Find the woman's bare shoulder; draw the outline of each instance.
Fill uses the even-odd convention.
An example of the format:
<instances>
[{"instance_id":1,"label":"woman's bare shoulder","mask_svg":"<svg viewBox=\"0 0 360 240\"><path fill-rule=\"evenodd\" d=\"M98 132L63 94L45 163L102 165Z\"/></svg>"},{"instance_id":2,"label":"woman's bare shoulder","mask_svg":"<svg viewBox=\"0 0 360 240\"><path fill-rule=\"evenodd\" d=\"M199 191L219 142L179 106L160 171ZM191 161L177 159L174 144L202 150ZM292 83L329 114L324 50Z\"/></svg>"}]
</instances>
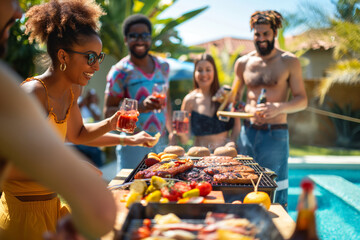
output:
<instances>
[{"instance_id":1,"label":"woman's bare shoulder","mask_svg":"<svg viewBox=\"0 0 360 240\"><path fill-rule=\"evenodd\" d=\"M22 83L21 88L26 92L32 95L35 95L41 102L46 101L47 97L47 94L45 86L40 81L36 80L30 80Z\"/></svg>"},{"instance_id":2,"label":"woman's bare shoulder","mask_svg":"<svg viewBox=\"0 0 360 240\"><path fill-rule=\"evenodd\" d=\"M192 108L194 101L195 103L195 97L197 92L196 88L195 90L193 90L184 97L182 104L182 109L188 110L188 111Z\"/></svg>"}]
</instances>

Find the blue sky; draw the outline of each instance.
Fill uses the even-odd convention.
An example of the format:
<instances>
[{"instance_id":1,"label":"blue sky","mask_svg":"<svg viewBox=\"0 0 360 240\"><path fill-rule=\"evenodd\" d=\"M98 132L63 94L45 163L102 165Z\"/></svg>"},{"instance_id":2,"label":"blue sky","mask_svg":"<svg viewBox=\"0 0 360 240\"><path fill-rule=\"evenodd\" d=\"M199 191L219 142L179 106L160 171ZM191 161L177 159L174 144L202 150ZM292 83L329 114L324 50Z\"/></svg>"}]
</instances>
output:
<instances>
[{"instance_id":1,"label":"blue sky","mask_svg":"<svg viewBox=\"0 0 360 240\"><path fill-rule=\"evenodd\" d=\"M311 4L316 4L330 13L334 11L333 5L330 0L244 0L179 0L175 3L159 16L160 18L173 17L179 17L185 12L206 6L210 7L199 15L185 23L181 24L177 29L185 45L191 45L217 39L228 36L248 39L252 39L252 34L250 31L249 22L251 14L258 10L276 10L281 13L288 12L293 12L298 8L299 4L303 4L311 2ZM297 34L293 31L285 34L285 36Z\"/></svg>"}]
</instances>

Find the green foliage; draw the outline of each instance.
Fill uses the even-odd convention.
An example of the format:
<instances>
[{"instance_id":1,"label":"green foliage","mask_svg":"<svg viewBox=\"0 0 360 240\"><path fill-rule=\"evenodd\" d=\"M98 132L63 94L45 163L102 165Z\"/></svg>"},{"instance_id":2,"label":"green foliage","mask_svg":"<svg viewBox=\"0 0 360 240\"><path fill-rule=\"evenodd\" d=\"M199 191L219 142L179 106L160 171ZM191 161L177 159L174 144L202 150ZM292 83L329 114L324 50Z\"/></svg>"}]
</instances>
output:
<instances>
[{"instance_id":1,"label":"green foliage","mask_svg":"<svg viewBox=\"0 0 360 240\"><path fill-rule=\"evenodd\" d=\"M34 62L36 55L42 52L36 48L36 45L29 43L28 37L24 34L24 30L21 21L16 21L16 22L10 31L7 54L5 60L11 67L25 79L35 74L35 64Z\"/></svg>"},{"instance_id":2,"label":"green foliage","mask_svg":"<svg viewBox=\"0 0 360 240\"><path fill-rule=\"evenodd\" d=\"M240 53L244 50L244 46L240 45L232 54L229 54L229 52L226 48L221 52L219 52L217 48L215 46L211 46L210 49L211 54L214 59L215 64L217 69L220 85L231 85L233 81L234 77L234 72L233 70L236 59L239 57Z\"/></svg>"},{"instance_id":3,"label":"green foliage","mask_svg":"<svg viewBox=\"0 0 360 240\"><path fill-rule=\"evenodd\" d=\"M344 156L360 156L360 151L358 150L352 150L340 148L334 148L310 146L299 146L291 145L290 148L290 156L294 157L296 156L301 157L299 156L314 155L318 156L323 155Z\"/></svg>"},{"instance_id":4,"label":"green foliage","mask_svg":"<svg viewBox=\"0 0 360 240\"><path fill-rule=\"evenodd\" d=\"M360 62L359 58L360 54L360 45L359 41L360 37L360 0L339 0L332 2L336 10L333 17L329 17L330 15L314 5L310 5L306 7L299 6L298 12L286 15L287 22L292 23L288 26L292 28L301 26L308 30L299 41L306 42L310 42L315 39L334 45L333 52L333 58L337 63L326 70L327 75L323 80L321 86L318 90L319 99L322 100L327 92L334 83L350 84L359 82L360 78L359 74L360 68Z\"/></svg>"},{"instance_id":5,"label":"green foliage","mask_svg":"<svg viewBox=\"0 0 360 240\"><path fill-rule=\"evenodd\" d=\"M337 37L338 36L339 36L337 40L338 40L338 45L335 49L334 54L334 58L338 60L345 56L345 57L350 56L354 56L354 54L360 55L360 24L356 23L349 22L333 21L333 29Z\"/></svg>"},{"instance_id":6,"label":"green foliage","mask_svg":"<svg viewBox=\"0 0 360 240\"><path fill-rule=\"evenodd\" d=\"M165 4L160 0L148 0L144 1L138 0L124 0L120 1L116 0L96 0L103 7L107 14L101 18L102 26L100 34L103 42L103 47L105 52L114 56L115 58L120 59L127 55L127 48L124 41L124 37L122 33L122 24L125 19L132 14L140 13L149 17L153 25L152 46L152 51L169 55L174 58L178 58L179 56L193 52L197 53L202 51L202 49L196 48L190 48L183 45L182 40L174 28L203 12L207 7L202 8L190 11L177 18L158 19L158 15L174 3L176 1L171 1L167 4Z\"/></svg>"},{"instance_id":7,"label":"green foliage","mask_svg":"<svg viewBox=\"0 0 360 240\"><path fill-rule=\"evenodd\" d=\"M35 74L35 65L34 61L36 57L41 51L34 44L30 44L27 35L25 35L25 29L24 25L25 19L23 18L16 21L13 27L11 28L8 43L8 49L7 54L5 57L5 61L24 79ZM34 5L39 4L45 2L42 0L30 0L26 1L24 0L20 0L19 3L24 12Z\"/></svg>"},{"instance_id":8,"label":"green foliage","mask_svg":"<svg viewBox=\"0 0 360 240\"><path fill-rule=\"evenodd\" d=\"M161 53L166 53L176 58L183 54L194 53L200 53L204 49L193 47L187 47L182 44L182 40L178 35L174 28L199 14L208 8L206 7L190 11L177 18L158 19L158 15L170 6L176 1L170 1L168 5L159 0L97 0L107 14L100 19L102 27L100 33L103 43L104 52L110 54L119 59L127 55L127 48L124 42L124 38L122 34L122 24L125 18L136 13L141 13L149 17L153 24L154 29L153 36L153 43L152 50ZM29 43L28 38L24 33L24 26L25 18L16 23L11 30L11 35L9 41L9 49L6 61L24 78L31 76L35 74L35 67L34 60L38 54L42 52L36 44ZM25 11L34 5L43 3L48 1L40 0L19 0L21 8Z\"/></svg>"}]
</instances>

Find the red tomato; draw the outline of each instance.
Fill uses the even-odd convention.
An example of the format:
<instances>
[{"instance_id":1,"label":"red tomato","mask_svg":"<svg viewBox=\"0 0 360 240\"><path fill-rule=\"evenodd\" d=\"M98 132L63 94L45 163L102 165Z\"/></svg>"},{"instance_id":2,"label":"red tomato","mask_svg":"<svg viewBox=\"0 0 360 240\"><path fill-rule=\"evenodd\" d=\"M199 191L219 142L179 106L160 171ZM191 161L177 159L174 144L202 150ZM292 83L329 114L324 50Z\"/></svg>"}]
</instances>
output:
<instances>
[{"instance_id":1,"label":"red tomato","mask_svg":"<svg viewBox=\"0 0 360 240\"><path fill-rule=\"evenodd\" d=\"M201 182L197 184L196 188L200 190L200 196L203 196L204 197L208 195L212 190L212 185L210 183L206 182Z\"/></svg>"},{"instance_id":2,"label":"red tomato","mask_svg":"<svg viewBox=\"0 0 360 240\"><path fill-rule=\"evenodd\" d=\"M170 201L176 201L183 195L178 192L167 186L165 186L161 188L161 191L162 197L166 198Z\"/></svg>"},{"instance_id":3,"label":"red tomato","mask_svg":"<svg viewBox=\"0 0 360 240\"><path fill-rule=\"evenodd\" d=\"M196 188L197 184L197 182L193 180L190 182L190 186L192 190L193 189Z\"/></svg>"},{"instance_id":4,"label":"red tomato","mask_svg":"<svg viewBox=\"0 0 360 240\"><path fill-rule=\"evenodd\" d=\"M191 189L190 185L184 182L176 182L172 188L174 190L180 193L181 197L182 195L182 194L186 192L191 190Z\"/></svg>"}]
</instances>

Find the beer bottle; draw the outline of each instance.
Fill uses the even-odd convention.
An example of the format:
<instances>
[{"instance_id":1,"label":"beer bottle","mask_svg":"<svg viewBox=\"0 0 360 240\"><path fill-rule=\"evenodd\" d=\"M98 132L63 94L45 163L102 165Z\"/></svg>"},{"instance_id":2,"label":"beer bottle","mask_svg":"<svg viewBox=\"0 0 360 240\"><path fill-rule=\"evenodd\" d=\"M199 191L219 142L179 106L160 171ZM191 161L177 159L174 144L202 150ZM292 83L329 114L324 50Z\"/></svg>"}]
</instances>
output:
<instances>
[{"instance_id":1,"label":"beer bottle","mask_svg":"<svg viewBox=\"0 0 360 240\"><path fill-rule=\"evenodd\" d=\"M266 103L267 101L266 94L266 90L267 89L263 88L262 87L261 92L258 98L257 103L257 104Z\"/></svg>"},{"instance_id":2,"label":"beer bottle","mask_svg":"<svg viewBox=\"0 0 360 240\"><path fill-rule=\"evenodd\" d=\"M295 230L293 234L289 240L317 240L319 239L316 232L315 209L316 211L316 200L313 192L314 184L310 179L306 178L301 181L302 194L299 197L297 209L298 213Z\"/></svg>"}]
</instances>

